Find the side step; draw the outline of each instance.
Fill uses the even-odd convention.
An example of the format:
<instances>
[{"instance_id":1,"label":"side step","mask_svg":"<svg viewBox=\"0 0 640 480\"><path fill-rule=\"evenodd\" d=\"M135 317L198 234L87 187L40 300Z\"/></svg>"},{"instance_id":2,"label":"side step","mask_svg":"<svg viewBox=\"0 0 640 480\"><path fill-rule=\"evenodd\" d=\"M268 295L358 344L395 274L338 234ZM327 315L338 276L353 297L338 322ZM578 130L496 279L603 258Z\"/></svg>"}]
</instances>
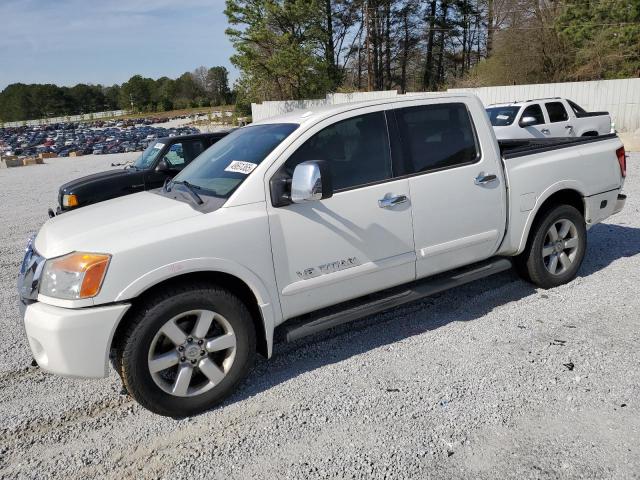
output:
<instances>
[{"instance_id":1,"label":"side step","mask_svg":"<svg viewBox=\"0 0 640 480\"><path fill-rule=\"evenodd\" d=\"M395 289L393 294L370 301L365 301L338 312L316 317L310 317L308 321L285 330L287 342L291 342L327 329L377 313L407 303L415 301L420 299L512 268L511 260L504 258L494 258L489 260L433 277L409 284L407 289L399 291Z\"/></svg>"}]
</instances>

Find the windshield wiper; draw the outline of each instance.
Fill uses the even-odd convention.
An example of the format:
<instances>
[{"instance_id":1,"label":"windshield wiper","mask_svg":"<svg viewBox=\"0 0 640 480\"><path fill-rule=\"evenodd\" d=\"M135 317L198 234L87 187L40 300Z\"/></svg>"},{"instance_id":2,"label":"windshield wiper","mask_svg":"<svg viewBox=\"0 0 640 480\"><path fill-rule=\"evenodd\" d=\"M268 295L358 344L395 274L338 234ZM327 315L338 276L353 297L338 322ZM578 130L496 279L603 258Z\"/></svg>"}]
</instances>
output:
<instances>
[{"instance_id":1,"label":"windshield wiper","mask_svg":"<svg viewBox=\"0 0 640 480\"><path fill-rule=\"evenodd\" d=\"M187 190L198 205L202 205L204 202L198 194L196 190L201 188L192 184L185 180L179 180L177 181L172 181L171 184L172 185L176 184L183 185L187 188ZM169 191L172 189L170 188L167 190Z\"/></svg>"}]
</instances>

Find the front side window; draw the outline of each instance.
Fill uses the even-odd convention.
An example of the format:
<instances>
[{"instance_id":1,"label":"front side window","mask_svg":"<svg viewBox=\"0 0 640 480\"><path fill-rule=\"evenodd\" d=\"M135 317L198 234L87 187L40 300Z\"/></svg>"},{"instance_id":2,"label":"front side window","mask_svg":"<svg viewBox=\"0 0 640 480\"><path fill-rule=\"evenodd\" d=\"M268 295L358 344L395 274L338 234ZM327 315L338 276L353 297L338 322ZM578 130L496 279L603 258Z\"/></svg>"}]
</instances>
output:
<instances>
[{"instance_id":1,"label":"front side window","mask_svg":"<svg viewBox=\"0 0 640 480\"><path fill-rule=\"evenodd\" d=\"M286 124L268 124L248 126L236 130L214 144L183 169L173 180L177 183L187 181L199 193L227 199L235 190L267 156L275 148L297 128L298 124Z\"/></svg>"},{"instance_id":2,"label":"front side window","mask_svg":"<svg viewBox=\"0 0 640 480\"><path fill-rule=\"evenodd\" d=\"M183 144L181 143L174 143L170 148L168 152L164 155L163 159L168 163L170 167L175 168L180 168L184 166L185 160Z\"/></svg>"},{"instance_id":3,"label":"front side window","mask_svg":"<svg viewBox=\"0 0 640 480\"><path fill-rule=\"evenodd\" d=\"M302 162L312 160L326 160L330 165L334 188L338 190L351 188L388 179L392 177L390 150L385 117L383 112L377 112L354 117L340 121L320 131L307 140L286 162L285 169L290 176L297 165Z\"/></svg>"},{"instance_id":4,"label":"front side window","mask_svg":"<svg viewBox=\"0 0 640 480\"><path fill-rule=\"evenodd\" d=\"M516 106L508 106L504 107L491 107L486 109L488 115L492 126L506 126L511 125L514 121L520 108Z\"/></svg>"},{"instance_id":5,"label":"front side window","mask_svg":"<svg viewBox=\"0 0 640 480\"><path fill-rule=\"evenodd\" d=\"M139 158L133 163L134 167L144 170L149 168L153 165L155 160L166 144L159 142L151 142L147 148L143 152ZM104 148L101 144L98 148Z\"/></svg>"},{"instance_id":6,"label":"front side window","mask_svg":"<svg viewBox=\"0 0 640 480\"><path fill-rule=\"evenodd\" d=\"M405 167L408 173L416 173L474 163L479 157L474 131L467 108L464 103L449 103L402 108L395 111L398 126L401 140Z\"/></svg>"},{"instance_id":7,"label":"front side window","mask_svg":"<svg viewBox=\"0 0 640 480\"><path fill-rule=\"evenodd\" d=\"M526 107L521 116L521 120L527 117L532 117L536 119L535 123L528 125L529 126L543 124L545 123L544 116L541 108L539 104L533 104L527 107Z\"/></svg>"},{"instance_id":8,"label":"front side window","mask_svg":"<svg viewBox=\"0 0 640 480\"><path fill-rule=\"evenodd\" d=\"M545 104L549 118L551 123L557 122L568 121L568 115L565 108L561 102L550 102Z\"/></svg>"}]
</instances>

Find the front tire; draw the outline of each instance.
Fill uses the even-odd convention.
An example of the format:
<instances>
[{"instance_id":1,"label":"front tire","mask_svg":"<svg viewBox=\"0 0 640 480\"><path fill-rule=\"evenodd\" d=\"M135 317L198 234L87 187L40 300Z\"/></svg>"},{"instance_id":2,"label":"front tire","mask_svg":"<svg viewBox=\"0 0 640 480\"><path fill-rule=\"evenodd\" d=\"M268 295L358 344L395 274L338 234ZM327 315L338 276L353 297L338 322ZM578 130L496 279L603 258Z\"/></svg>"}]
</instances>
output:
<instances>
[{"instance_id":1,"label":"front tire","mask_svg":"<svg viewBox=\"0 0 640 480\"><path fill-rule=\"evenodd\" d=\"M255 359L256 337L251 315L243 302L226 290L206 284L194 284L171 289L148 298L134 315L117 348L117 363L120 375L127 390L142 406L157 414L178 418L193 415L209 409L227 397L247 375Z\"/></svg>"},{"instance_id":2,"label":"front tire","mask_svg":"<svg viewBox=\"0 0 640 480\"><path fill-rule=\"evenodd\" d=\"M587 244L587 238L584 217L575 207L568 205L560 205L550 210L545 214L534 224L529 242L525 250L517 260L524 278L544 289L552 288L567 283L575 278L584 258Z\"/></svg>"}]
</instances>

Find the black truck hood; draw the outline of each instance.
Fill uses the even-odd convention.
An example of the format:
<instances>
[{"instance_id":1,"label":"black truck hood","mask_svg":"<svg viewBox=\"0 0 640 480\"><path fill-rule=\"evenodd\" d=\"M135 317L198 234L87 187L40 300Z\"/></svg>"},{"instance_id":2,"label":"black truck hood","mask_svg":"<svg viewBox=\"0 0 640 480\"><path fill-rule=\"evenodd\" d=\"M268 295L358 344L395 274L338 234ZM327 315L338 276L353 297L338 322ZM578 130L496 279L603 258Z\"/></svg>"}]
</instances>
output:
<instances>
[{"instance_id":1,"label":"black truck hood","mask_svg":"<svg viewBox=\"0 0 640 480\"><path fill-rule=\"evenodd\" d=\"M66 193L76 193L73 189L80 188L98 183L116 181L119 179L132 179L131 175L136 175L142 177L141 172L134 169L127 169L119 168L111 170L100 172L78 178L64 184L59 188Z\"/></svg>"},{"instance_id":2,"label":"black truck hood","mask_svg":"<svg viewBox=\"0 0 640 480\"><path fill-rule=\"evenodd\" d=\"M145 177L146 171L142 170L120 168L94 174L79 178L64 184L60 188L58 198L59 207L63 210L68 210L62 206L62 197L66 194L73 194L77 196L78 204L76 208L145 190Z\"/></svg>"}]
</instances>

